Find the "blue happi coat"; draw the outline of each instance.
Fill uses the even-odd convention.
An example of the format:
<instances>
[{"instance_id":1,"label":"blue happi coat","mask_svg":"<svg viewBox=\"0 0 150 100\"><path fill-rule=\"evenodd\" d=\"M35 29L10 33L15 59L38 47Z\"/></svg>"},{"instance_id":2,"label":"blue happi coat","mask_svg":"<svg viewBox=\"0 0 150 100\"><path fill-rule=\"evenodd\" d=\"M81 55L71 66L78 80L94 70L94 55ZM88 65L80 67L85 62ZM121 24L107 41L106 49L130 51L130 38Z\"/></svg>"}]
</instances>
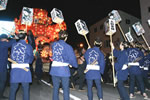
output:
<instances>
[{"instance_id":1,"label":"blue happi coat","mask_svg":"<svg viewBox=\"0 0 150 100\"><path fill-rule=\"evenodd\" d=\"M128 69L122 70L123 65L126 64L127 66L128 62L128 55L126 50L121 51L114 49L113 52L114 56L117 57L117 62L116 60L114 67L115 65L116 75L117 79L120 80L126 80L128 77Z\"/></svg>"},{"instance_id":2,"label":"blue happi coat","mask_svg":"<svg viewBox=\"0 0 150 100\"><path fill-rule=\"evenodd\" d=\"M143 57L144 58L139 61L140 63L142 73L143 77L148 77L148 74L150 70L150 54L147 55Z\"/></svg>"},{"instance_id":3,"label":"blue happi coat","mask_svg":"<svg viewBox=\"0 0 150 100\"><path fill-rule=\"evenodd\" d=\"M101 74L105 73L104 72L105 64L104 55L100 50L99 48L95 46L96 47L91 48L86 51L84 55L87 66L88 65L92 64L93 61L97 61L99 63L95 64L98 65L100 68L100 70L90 70L87 72L86 73L86 79L101 79Z\"/></svg>"},{"instance_id":4,"label":"blue happi coat","mask_svg":"<svg viewBox=\"0 0 150 100\"><path fill-rule=\"evenodd\" d=\"M137 58L145 56L144 55L142 51L141 51L137 48L129 48L127 49L128 55L128 59L129 63L135 61ZM141 70L139 66L131 66L129 69L129 74L132 75L132 74L135 75L140 75L141 74ZM138 60L137 62L139 62Z\"/></svg>"},{"instance_id":5,"label":"blue happi coat","mask_svg":"<svg viewBox=\"0 0 150 100\"><path fill-rule=\"evenodd\" d=\"M52 44L52 51L53 55L52 57L53 61L51 66L50 75L55 76L66 77L70 77L70 69L68 65L62 65L64 64L68 64L73 65L71 66L77 68L78 66L75 54L72 47L64 41L63 40L59 40L57 41ZM61 63L63 64L59 64L54 66L54 62Z\"/></svg>"},{"instance_id":6,"label":"blue happi coat","mask_svg":"<svg viewBox=\"0 0 150 100\"><path fill-rule=\"evenodd\" d=\"M34 58L32 46L31 45L26 43L25 40L19 40L19 41L12 45L11 52L11 59L15 61L19 64L31 64ZM28 71L23 70L25 69L17 68L13 68L12 70L11 68L10 78L10 82L13 83L29 82L32 82L32 79L30 70ZM29 69L29 67L25 67L28 69Z\"/></svg>"},{"instance_id":7,"label":"blue happi coat","mask_svg":"<svg viewBox=\"0 0 150 100\"><path fill-rule=\"evenodd\" d=\"M11 45L17 41L15 40L11 39L13 40L8 41L10 42L0 41L0 72L7 72L7 68L8 58L8 48L12 47L10 46L13 46Z\"/></svg>"}]
</instances>

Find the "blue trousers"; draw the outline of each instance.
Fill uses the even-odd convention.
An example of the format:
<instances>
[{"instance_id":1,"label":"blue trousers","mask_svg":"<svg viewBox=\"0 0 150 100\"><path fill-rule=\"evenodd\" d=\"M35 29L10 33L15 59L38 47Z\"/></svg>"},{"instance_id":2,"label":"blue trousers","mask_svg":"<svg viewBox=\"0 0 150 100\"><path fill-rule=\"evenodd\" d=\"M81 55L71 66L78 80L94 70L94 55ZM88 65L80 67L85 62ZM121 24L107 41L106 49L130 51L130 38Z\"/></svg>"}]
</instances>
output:
<instances>
[{"instance_id":1,"label":"blue trousers","mask_svg":"<svg viewBox=\"0 0 150 100\"><path fill-rule=\"evenodd\" d=\"M7 77L7 71L2 71L4 72L0 72L0 97L3 96L4 91L5 89Z\"/></svg>"},{"instance_id":2,"label":"blue trousers","mask_svg":"<svg viewBox=\"0 0 150 100\"><path fill-rule=\"evenodd\" d=\"M95 82L97 90L97 94L99 99L103 99L103 96L101 84L101 80L99 79L92 79L94 80L90 79L86 79L88 92L87 91L88 99L89 100L93 100L93 90L92 92L93 80Z\"/></svg>"},{"instance_id":3,"label":"blue trousers","mask_svg":"<svg viewBox=\"0 0 150 100\"><path fill-rule=\"evenodd\" d=\"M19 84L19 83L11 83L10 85L10 89L9 100L16 100L16 94ZM21 83L22 84L23 96L23 100L30 100L29 93L29 83Z\"/></svg>"},{"instance_id":4,"label":"blue trousers","mask_svg":"<svg viewBox=\"0 0 150 100\"><path fill-rule=\"evenodd\" d=\"M130 100L129 97L129 96L124 86L124 81L122 80L118 80L118 82L117 86L118 90L121 100Z\"/></svg>"},{"instance_id":5,"label":"blue trousers","mask_svg":"<svg viewBox=\"0 0 150 100\"><path fill-rule=\"evenodd\" d=\"M130 84L129 89L130 93L134 94L134 92L135 82L139 82L137 83L142 94L145 93L144 86L144 82L142 76L143 75L130 75L129 79L131 80L129 80Z\"/></svg>"},{"instance_id":6,"label":"blue trousers","mask_svg":"<svg viewBox=\"0 0 150 100\"><path fill-rule=\"evenodd\" d=\"M59 89L60 83L62 83L63 93L64 100L70 100L69 95L70 91L69 86L69 77L62 77L56 76L52 76L53 86L53 96L52 100L59 100Z\"/></svg>"}]
</instances>

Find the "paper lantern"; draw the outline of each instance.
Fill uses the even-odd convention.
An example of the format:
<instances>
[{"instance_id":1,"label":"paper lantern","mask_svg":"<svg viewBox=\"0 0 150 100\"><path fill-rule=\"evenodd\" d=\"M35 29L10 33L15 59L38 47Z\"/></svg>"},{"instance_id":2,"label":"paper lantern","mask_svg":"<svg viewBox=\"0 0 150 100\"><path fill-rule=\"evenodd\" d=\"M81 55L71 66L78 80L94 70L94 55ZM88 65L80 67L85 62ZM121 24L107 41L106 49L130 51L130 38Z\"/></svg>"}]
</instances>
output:
<instances>
[{"instance_id":1,"label":"paper lantern","mask_svg":"<svg viewBox=\"0 0 150 100\"><path fill-rule=\"evenodd\" d=\"M141 24L139 23L141 22L136 22L136 23L132 25L132 26L135 31L137 35L138 36L139 36L145 33L145 31Z\"/></svg>"},{"instance_id":2,"label":"paper lantern","mask_svg":"<svg viewBox=\"0 0 150 100\"><path fill-rule=\"evenodd\" d=\"M0 10L5 10L7 5L8 0L0 0Z\"/></svg>"},{"instance_id":3,"label":"paper lantern","mask_svg":"<svg viewBox=\"0 0 150 100\"><path fill-rule=\"evenodd\" d=\"M51 12L50 12L52 19L52 21L56 23L61 24L64 20L63 16L62 11L56 8L53 8Z\"/></svg>"},{"instance_id":4,"label":"paper lantern","mask_svg":"<svg viewBox=\"0 0 150 100\"><path fill-rule=\"evenodd\" d=\"M126 39L130 42L133 42L134 40L130 32L131 31L128 32L124 35L128 38Z\"/></svg>"},{"instance_id":5,"label":"paper lantern","mask_svg":"<svg viewBox=\"0 0 150 100\"><path fill-rule=\"evenodd\" d=\"M115 20L116 25L118 23L122 20L120 16L118 11L116 10L112 10L108 15L110 18L111 16L111 19Z\"/></svg>"},{"instance_id":6,"label":"paper lantern","mask_svg":"<svg viewBox=\"0 0 150 100\"><path fill-rule=\"evenodd\" d=\"M76 28L79 34L84 35L86 35L89 31L85 22L86 21L84 21L80 19L78 19L75 23Z\"/></svg>"},{"instance_id":7,"label":"paper lantern","mask_svg":"<svg viewBox=\"0 0 150 100\"><path fill-rule=\"evenodd\" d=\"M105 30L106 35L113 35L116 31L116 29L115 20L111 19L109 19L104 22Z\"/></svg>"},{"instance_id":8,"label":"paper lantern","mask_svg":"<svg viewBox=\"0 0 150 100\"><path fill-rule=\"evenodd\" d=\"M22 17L21 24L24 24L31 25L33 20L33 8L23 7L22 12Z\"/></svg>"}]
</instances>

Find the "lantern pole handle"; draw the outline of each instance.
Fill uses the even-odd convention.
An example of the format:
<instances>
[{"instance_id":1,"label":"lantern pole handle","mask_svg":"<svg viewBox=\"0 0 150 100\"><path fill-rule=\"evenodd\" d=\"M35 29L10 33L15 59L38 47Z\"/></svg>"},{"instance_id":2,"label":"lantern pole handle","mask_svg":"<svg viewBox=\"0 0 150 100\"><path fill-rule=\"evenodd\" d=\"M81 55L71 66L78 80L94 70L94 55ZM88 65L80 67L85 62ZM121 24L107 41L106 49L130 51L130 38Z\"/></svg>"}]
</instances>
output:
<instances>
[{"instance_id":1,"label":"lantern pole handle","mask_svg":"<svg viewBox=\"0 0 150 100\"><path fill-rule=\"evenodd\" d=\"M91 47L85 34L83 34L87 43L89 48L91 48Z\"/></svg>"},{"instance_id":2,"label":"lantern pole handle","mask_svg":"<svg viewBox=\"0 0 150 100\"><path fill-rule=\"evenodd\" d=\"M148 43L145 38L143 34L142 33L142 37L149 50L150 50L150 48Z\"/></svg>"},{"instance_id":3,"label":"lantern pole handle","mask_svg":"<svg viewBox=\"0 0 150 100\"><path fill-rule=\"evenodd\" d=\"M25 29L26 33L27 31L27 21L25 25L26 26Z\"/></svg>"},{"instance_id":4,"label":"lantern pole handle","mask_svg":"<svg viewBox=\"0 0 150 100\"><path fill-rule=\"evenodd\" d=\"M115 82L116 84L115 79L116 81L115 76L114 63L113 50L112 46L111 47L112 60L112 63L111 61L112 65L113 75L113 82L114 88L116 85L115 86ZM110 42L112 45L112 35L110 35Z\"/></svg>"},{"instance_id":5,"label":"lantern pole handle","mask_svg":"<svg viewBox=\"0 0 150 100\"><path fill-rule=\"evenodd\" d=\"M118 26L125 40L126 42L127 40L121 27L119 23L117 23Z\"/></svg>"}]
</instances>

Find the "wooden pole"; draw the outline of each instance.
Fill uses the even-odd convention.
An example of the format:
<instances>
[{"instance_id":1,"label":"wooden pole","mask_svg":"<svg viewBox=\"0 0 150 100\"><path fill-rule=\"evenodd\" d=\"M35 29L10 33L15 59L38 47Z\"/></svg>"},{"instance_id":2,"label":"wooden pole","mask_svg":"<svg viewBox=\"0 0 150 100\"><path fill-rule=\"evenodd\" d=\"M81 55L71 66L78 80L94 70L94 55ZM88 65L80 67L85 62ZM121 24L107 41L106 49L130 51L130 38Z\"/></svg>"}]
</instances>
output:
<instances>
[{"instance_id":1,"label":"wooden pole","mask_svg":"<svg viewBox=\"0 0 150 100\"><path fill-rule=\"evenodd\" d=\"M126 42L127 40L121 27L119 23L117 23L118 26L125 40Z\"/></svg>"},{"instance_id":2,"label":"wooden pole","mask_svg":"<svg viewBox=\"0 0 150 100\"><path fill-rule=\"evenodd\" d=\"M113 84L115 88L115 82L116 84L115 80L115 76L114 63L113 50L112 46L111 47L112 60L112 63L111 61L112 65L113 75ZM112 45L112 35L110 35L110 42Z\"/></svg>"},{"instance_id":3,"label":"wooden pole","mask_svg":"<svg viewBox=\"0 0 150 100\"><path fill-rule=\"evenodd\" d=\"M149 45L145 38L143 34L142 33L142 37L149 50L150 50Z\"/></svg>"},{"instance_id":4,"label":"wooden pole","mask_svg":"<svg viewBox=\"0 0 150 100\"><path fill-rule=\"evenodd\" d=\"M84 35L84 36L88 45L88 47L90 47L91 49L91 47L85 34Z\"/></svg>"},{"instance_id":5,"label":"wooden pole","mask_svg":"<svg viewBox=\"0 0 150 100\"><path fill-rule=\"evenodd\" d=\"M26 27L25 31L27 32L27 24L26 22Z\"/></svg>"}]
</instances>

